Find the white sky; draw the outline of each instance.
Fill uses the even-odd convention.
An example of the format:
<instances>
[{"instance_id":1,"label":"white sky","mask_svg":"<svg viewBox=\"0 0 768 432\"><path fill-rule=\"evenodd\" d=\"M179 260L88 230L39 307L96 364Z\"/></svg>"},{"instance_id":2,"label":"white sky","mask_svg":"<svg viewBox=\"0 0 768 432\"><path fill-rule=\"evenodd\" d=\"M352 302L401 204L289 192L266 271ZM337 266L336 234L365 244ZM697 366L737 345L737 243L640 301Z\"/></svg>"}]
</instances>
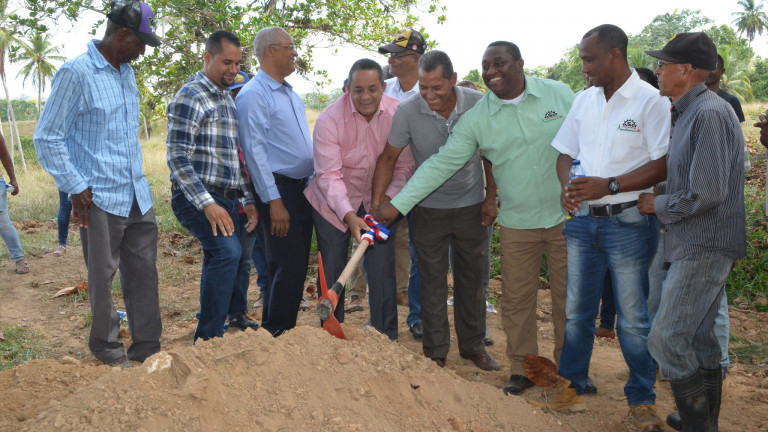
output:
<instances>
[{"instance_id":1,"label":"white sky","mask_svg":"<svg viewBox=\"0 0 768 432\"><path fill-rule=\"evenodd\" d=\"M489 0L442 0L442 4L448 7L446 23L438 25L432 16L422 17L422 23L431 39L438 42L437 48L446 52L451 58L460 78L472 69L479 69L481 56L488 43L498 40L506 40L516 43L520 48L526 67L533 68L538 65L550 66L556 63L570 47L578 42L586 31L600 24L609 23L617 25L629 34L637 34L657 15L684 9L701 9L702 15L713 19L716 25L726 24L731 25L734 17L730 14L739 10L736 0L711 1L689 0L647 0L643 1L593 0L582 2L562 0L539 1ZM327 70L334 86L323 90L327 92L340 86L352 63L359 58L368 57L386 65L386 58L376 52L369 52L349 47L340 47L335 55L332 49L315 49L314 65L318 68ZM70 30L68 24L59 25L61 32L56 35L53 43L63 45L62 55L71 58L85 51L85 46L91 37L88 33L92 20L85 20L77 27ZM21 79L16 79L19 67L12 64L7 69L11 98L17 98L23 94L33 99L38 96L30 81L22 86ZM313 83L294 75L287 80L302 94L313 90ZM756 38L752 45L759 56L768 57L768 34ZM51 89L47 86L44 99Z\"/></svg>"}]
</instances>

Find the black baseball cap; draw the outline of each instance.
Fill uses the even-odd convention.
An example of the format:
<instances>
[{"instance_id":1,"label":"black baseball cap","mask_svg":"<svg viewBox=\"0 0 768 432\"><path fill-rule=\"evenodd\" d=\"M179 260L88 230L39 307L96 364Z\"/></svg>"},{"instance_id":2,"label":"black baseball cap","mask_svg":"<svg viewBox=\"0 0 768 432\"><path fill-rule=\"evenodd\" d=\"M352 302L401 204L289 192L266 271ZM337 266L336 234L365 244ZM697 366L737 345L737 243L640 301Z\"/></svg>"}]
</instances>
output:
<instances>
[{"instance_id":1,"label":"black baseball cap","mask_svg":"<svg viewBox=\"0 0 768 432\"><path fill-rule=\"evenodd\" d=\"M147 45L154 47L158 47L161 43L159 39L153 32L153 20L155 15L151 8L143 2L136 0L112 0L109 14L107 16L110 21L121 26L134 31L138 38Z\"/></svg>"},{"instance_id":2,"label":"black baseball cap","mask_svg":"<svg viewBox=\"0 0 768 432\"><path fill-rule=\"evenodd\" d=\"M706 70L715 70L717 62L717 50L715 45L709 36L702 32L688 32L686 33L680 33L671 38L661 50L645 50L645 53L653 57L675 63L691 64L695 68Z\"/></svg>"},{"instance_id":3,"label":"black baseball cap","mask_svg":"<svg viewBox=\"0 0 768 432\"><path fill-rule=\"evenodd\" d=\"M378 50L381 54L396 53L402 52L407 50L411 50L423 55L425 51L425 41L423 36L418 31L411 29L406 29L398 32L392 42L382 46Z\"/></svg>"}]
</instances>

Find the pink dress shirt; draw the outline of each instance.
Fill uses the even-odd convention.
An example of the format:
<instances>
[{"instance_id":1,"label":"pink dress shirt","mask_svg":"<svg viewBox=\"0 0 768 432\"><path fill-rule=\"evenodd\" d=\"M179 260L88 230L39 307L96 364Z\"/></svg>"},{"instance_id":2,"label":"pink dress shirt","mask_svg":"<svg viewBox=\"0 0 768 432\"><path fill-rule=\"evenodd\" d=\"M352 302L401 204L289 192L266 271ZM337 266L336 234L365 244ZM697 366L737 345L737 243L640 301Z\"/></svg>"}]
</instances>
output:
<instances>
[{"instance_id":1,"label":"pink dress shirt","mask_svg":"<svg viewBox=\"0 0 768 432\"><path fill-rule=\"evenodd\" d=\"M349 92L322 111L316 122L313 135L315 177L304 192L310 204L329 222L343 232L349 230L343 219L348 212L356 212L362 203L367 210L371 210L373 176L377 158L384 150L391 127L393 115L399 103L397 99L383 95L378 110L369 122L355 110ZM387 195L392 198L400 191L415 170L415 163L409 146L403 150L397 162L392 181L387 190Z\"/></svg>"}]
</instances>

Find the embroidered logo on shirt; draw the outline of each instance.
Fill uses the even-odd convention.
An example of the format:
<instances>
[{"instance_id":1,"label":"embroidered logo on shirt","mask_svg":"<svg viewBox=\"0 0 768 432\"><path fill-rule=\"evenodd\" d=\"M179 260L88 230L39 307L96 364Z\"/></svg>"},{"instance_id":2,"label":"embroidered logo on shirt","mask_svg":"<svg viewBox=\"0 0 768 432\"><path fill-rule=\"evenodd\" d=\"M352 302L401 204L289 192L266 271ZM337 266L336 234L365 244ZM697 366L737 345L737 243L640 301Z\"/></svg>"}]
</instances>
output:
<instances>
[{"instance_id":1,"label":"embroidered logo on shirt","mask_svg":"<svg viewBox=\"0 0 768 432\"><path fill-rule=\"evenodd\" d=\"M550 110L545 113L543 120L544 123L563 118L563 116L558 114L556 111Z\"/></svg>"},{"instance_id":2,"label":"embroidered logo on shirt","mask_svg":"<svg viewBox=\"0 0 768 432\"><path fill-rule=\"evenodd\" d=\"M630 119L626 119L618 128L618 130L622 131L638 133L642 131L637 127L637 123L634 120Z\"/></svg>"}]
</instances>

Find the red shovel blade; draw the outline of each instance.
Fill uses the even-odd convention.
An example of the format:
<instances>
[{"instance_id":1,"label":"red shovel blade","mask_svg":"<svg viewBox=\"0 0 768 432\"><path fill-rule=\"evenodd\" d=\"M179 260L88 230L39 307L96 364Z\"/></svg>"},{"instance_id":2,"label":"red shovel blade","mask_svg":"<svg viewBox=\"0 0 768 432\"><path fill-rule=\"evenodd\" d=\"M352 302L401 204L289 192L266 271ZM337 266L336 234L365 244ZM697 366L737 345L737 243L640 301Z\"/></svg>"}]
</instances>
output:
<instances>
[{"instance_id":1,"label":"red shovel blade","mask_svg":"<svg viewBox=\"0 0 768 432\"><path fill-rule=\"evenodd\" d=\"M322 327L330 334L340 339L347 339L338 321L331 311L329 319L323 321ZM324 298L329 297L329 294L325 278L321 254L318 251L318 258L319 284L321 288L321 295L319 299L320 303ZM334 306L335 308L335 302L333 302Z\"/></svg>"},{"instance_id":2,"label":"red shovel blade","mask_svg":"<svg viewBox=\"0 0 768 432\"><path fill-rule=\"evenodd\" d=\"M329 319L323 322L323 327L327 332L336 337L340 339L347 339L340 324L333 314Z\"/></svg>"}]
</instances>

